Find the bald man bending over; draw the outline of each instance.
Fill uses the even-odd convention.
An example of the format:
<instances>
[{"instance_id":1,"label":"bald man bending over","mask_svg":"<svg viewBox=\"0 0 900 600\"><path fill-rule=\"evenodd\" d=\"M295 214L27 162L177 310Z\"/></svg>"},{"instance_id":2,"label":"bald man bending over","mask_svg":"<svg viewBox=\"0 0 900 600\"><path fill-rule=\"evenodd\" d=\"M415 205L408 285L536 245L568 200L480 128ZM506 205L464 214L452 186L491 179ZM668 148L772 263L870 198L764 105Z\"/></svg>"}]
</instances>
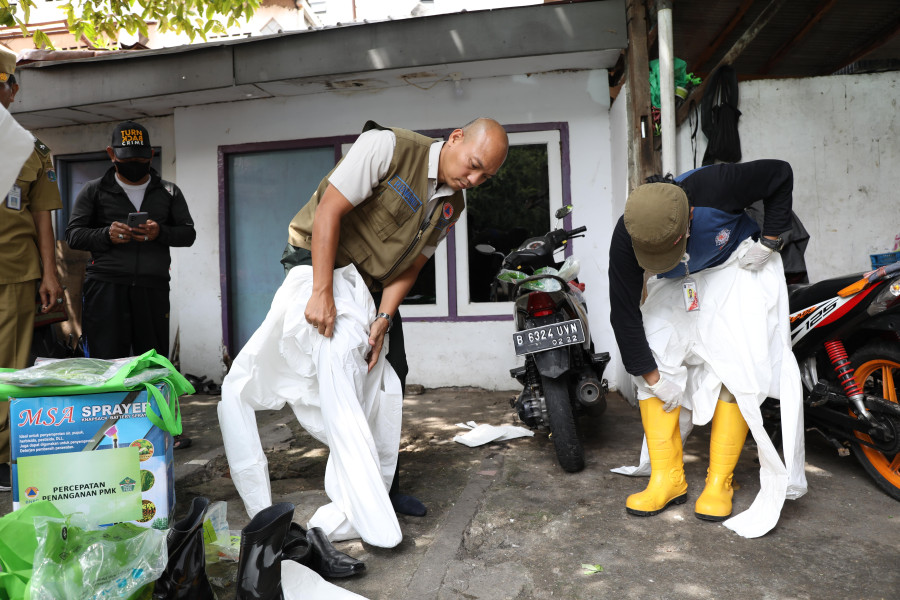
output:
<instances>
[{"instance_id":1,"label":"bald man bending over","mask_svg":"<svg viewBox=\"0 0 900 600\"><path fill-rule=\"evenodd\" d=\"M508 137L502 126L494 119L480 118L451 133L446 141L432 139L405 129L383 127L370 120L357 140L337 166L323 179L310 201L296 214L289 227L289 242L281 261L287 271L300 264L313 266L313 293L305 312L306 319L321 336L332 337L336 311L332 290L332 271L352 263L366 280L379 312L371 325L369 369L376 363L386 335L390 330L390 347L386 358L404 386L408 372L399 307L424 266L465 208L463 190L482 184L498 172L508 153ZM389 495L397 513L423 517L427 509L419 500L398 493L398 478L396 474Z\"/></svg>"}]
</instances>

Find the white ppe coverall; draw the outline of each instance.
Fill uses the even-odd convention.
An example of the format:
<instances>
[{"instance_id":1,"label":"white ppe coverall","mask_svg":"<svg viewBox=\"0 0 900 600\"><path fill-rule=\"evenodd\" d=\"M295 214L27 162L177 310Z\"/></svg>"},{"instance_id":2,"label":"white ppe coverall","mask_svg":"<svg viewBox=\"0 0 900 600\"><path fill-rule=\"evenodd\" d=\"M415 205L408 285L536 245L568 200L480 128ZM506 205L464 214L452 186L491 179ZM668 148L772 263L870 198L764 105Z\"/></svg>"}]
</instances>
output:
<instances>
[{"instance_id":1,"label":"white ppe coverall","mask_svg":"<svg viewBox=\"0 0 900 600\"><path fill-rule=\"evenodd\" d=\"M34 148L33 137L17 123L5 107L0 104L0 145L3 149L3 159L0 163L0 197L5 197L18 177L21 168Z\"/></svg>"},{"instance_id":2,"label":"white ppe coverall","mask_svg":"<svg viewBox=\"0 0 900 600\"><path fill-rule=\"evenodd\" d=\"M403 537L388 492L395 471L400 438L402 396L399 378L384 358L388 350L387 339L375 367L367 373L369 327L375 317L375 304L364 282L353 265L334 270L333 292L337 313L332 339L322 336L305 320L304 311L312 292L312 266L293 267L275 295L267 317L235 359L223 383L218 412L225 449L233 481L251 517L272 503L267 463L257 428L255 410L278 410L288 403L304 429L330 448L325 475L325 491L332 502L318 509L307 525L322 528L331 541L358 538L378 547L395 547Z\"/></svg>"},{"instance_id":3,"label":"white ppe coverall","mask_svg":"<svg viewBox=\"0 0 900 600\"><path fill-rule=\"evenodd\" d=\"M775 252L757 272L741 268L737 260L755 243L749 238L722 264L689 275L696 281L701 310L687 313L684 306L681 278L652 278L647 285L648 295L641 309L645 333L661 376L675 383L685 391L680 422L682 440L686 439L693 426L711 422L722 385L733 394L758 448L760 467L760 490L751 506L745 511L725 521L724 525L744 537L752 538L764 535L776 525L785 499L796 499L807 493L802 410L802 386L798 364L791 350L788 297L780 255ZM760 405L768 397L780 399L784 462L763 427ZM612 471L628 475L650 475L650 466L645 437L639 466L618 468ZM634 377L640 401L653 396L642 376Z\"/></svg>"}]
</instances>

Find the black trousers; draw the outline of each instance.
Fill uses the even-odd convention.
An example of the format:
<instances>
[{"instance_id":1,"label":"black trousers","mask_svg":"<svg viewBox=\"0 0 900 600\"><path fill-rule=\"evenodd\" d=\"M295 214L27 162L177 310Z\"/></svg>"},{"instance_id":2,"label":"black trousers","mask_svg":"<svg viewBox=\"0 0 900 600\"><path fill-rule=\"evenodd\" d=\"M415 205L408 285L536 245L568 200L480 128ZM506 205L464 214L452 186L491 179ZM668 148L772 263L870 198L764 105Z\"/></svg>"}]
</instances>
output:
<instances>
[{"instance_id":1,"label":"black trousers","mask_svg":"<svg viewBox=\"0 0 900 600\"><path fill-rule=\"evenodd\" d=\"M390 346L389 351L385 358L394 370L400 379L402 392L405 398L405 383L409 369L406 357L402 320L399 308L393 317L390 333ZM294 266L303 265L312 265L311 253L307 249L295 247L288 244L283 254L281 261L285 269L286 275ZM394 494L399 491L399 457L398 463L389 493ZM380 303L382 296L381 292L371 292L377 309Z\"/></svg>"},{"instance_id":2,"label":"black trousers","mask_svg":"<svg viewBox=\"0 0 900 600\"><path fill-rule=\"evenodd\" d=\"M162 356L168 357L169 339L169 317L170 307L169 290L113 283L87 278L84 283L82 324L86 357L108 359L138 355L152 349Z\"/></svg>"}]
</instances>

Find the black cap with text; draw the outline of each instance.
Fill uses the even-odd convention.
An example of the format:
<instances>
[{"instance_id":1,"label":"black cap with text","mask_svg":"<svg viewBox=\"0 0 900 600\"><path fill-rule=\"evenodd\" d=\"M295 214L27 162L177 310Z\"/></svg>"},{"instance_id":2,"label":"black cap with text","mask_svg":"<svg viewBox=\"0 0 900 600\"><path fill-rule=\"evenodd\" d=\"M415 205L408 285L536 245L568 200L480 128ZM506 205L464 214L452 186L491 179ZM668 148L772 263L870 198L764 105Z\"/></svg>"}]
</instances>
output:
<instances>
[{"instance_id":1,"label":"black cap with text","mask_svg":"<svg viewBox=\"0 0 900 600\"><path fill-rule=\"evenodd\" d=\"M113 132L112 136L111 147L113 148L116 158L120 159L137 158L152 158L152 150L148 130L141 125L132 121L126 121L117 125Z\"/></svg>"}]
</instances>

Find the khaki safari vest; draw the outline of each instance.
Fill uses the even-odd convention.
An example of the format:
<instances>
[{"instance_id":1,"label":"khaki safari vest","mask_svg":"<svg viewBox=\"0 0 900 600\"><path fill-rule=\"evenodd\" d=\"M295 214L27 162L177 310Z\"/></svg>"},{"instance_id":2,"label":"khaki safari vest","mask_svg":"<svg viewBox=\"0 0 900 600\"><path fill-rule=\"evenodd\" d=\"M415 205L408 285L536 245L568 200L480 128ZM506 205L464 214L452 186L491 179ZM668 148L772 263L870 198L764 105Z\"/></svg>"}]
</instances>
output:
<instances>
[{"instance_id":1,"label":"khaki safari vest","mask_svg":"<svg viewBox=\"0 0 900 600\"><path fill-rule=\"evenodd\" d=\"M342 218L335 264L336 269L353 263L374 292L381 289L410 267L426 246L436 246L441 233L455 224L464 208L464 198L461 190L440 200L431 215L427 215L428 191L428 160L430 147L435 140L405 129L391 128L396 137L396 146L387 172L369 196ZM289 226L289 244L310 250L315 210L329 183L330 172L322 181L308 203L294 217ZM369 120L363 130L386 129Z\"/></svg>"}]
</instances>

